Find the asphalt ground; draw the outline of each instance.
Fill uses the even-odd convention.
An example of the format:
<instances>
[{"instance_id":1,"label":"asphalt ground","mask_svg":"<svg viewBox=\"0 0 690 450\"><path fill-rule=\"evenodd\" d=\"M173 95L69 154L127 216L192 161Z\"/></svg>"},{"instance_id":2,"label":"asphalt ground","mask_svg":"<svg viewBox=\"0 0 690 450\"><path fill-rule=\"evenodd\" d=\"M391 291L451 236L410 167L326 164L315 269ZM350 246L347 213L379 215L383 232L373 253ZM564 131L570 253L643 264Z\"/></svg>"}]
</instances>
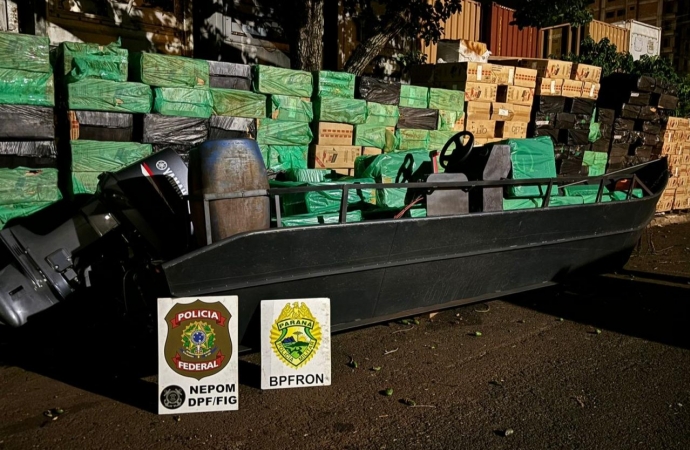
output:
<instances>
[{"instance_id":1,"label":"asphalt ground","mask_svg":"<svg viewBox=\"0 0 690 450\"><path fill-rule=\"evenodd\" d=\"M157 393L155 343L146 338L154 331L102 319L108 315L75 321L64 315L43 327L0 332L0 449L285 449L444 449L475 448L690 449L690 223L649 228L623 272L573 281L564 285L415 318L419 322L382 324L333 336L332 387L263 391L258 388L259 354L241 356L240 412L160 416L155 414ZM43 413L53 408L65 411L54 421Z\"/></svg>"}]
</instances>

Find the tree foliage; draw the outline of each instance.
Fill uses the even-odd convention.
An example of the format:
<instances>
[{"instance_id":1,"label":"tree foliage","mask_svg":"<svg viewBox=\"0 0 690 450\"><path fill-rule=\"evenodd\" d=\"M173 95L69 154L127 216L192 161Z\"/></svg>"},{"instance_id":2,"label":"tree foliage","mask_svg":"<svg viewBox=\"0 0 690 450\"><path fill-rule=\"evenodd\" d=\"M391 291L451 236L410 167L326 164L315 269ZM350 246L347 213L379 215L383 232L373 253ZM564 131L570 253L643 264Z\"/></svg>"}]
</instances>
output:
<instances>
[{"instance_id":1,"label":"tree foliage","mask_svg":"<svg viewBox=\"0 0 690 450\"><path fill-rule=\"evenodd\" d=\"M510 5L505 5L514 7L516 11L514 15L515 21L514 23L521 28L530 26L539 27L546 27L569 23L574 26L580 26L588 24L594 19L588 5L594 4L594 0L519 0Z\"/></svg>"}]
</instances>

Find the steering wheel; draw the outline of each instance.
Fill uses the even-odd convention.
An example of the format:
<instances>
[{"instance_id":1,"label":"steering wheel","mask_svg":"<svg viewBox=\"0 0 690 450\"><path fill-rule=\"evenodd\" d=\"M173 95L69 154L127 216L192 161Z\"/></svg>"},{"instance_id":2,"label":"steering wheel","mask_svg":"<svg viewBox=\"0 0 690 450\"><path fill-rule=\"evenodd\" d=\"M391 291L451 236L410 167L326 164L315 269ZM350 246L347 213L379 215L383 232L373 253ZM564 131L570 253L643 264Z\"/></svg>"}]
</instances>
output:
<instances>
[{"instance_id":1,"label":"steering wheel","mask_svg":"<svg viewBox=\"0 0 690 450\"><path fill-rule=\"evenodd\" d=\"M451 168L450 173L459 171L459 167L468 159L474 148L474 137L472 133L468 131L463 131L450 138L441 151L439 158L439 163L444 170ZM446 154L452 144L455 144L455 148L451 154ZM467 136L469 137L467 144L463 144L463 138Z\"/></svg>"}]
</instances>

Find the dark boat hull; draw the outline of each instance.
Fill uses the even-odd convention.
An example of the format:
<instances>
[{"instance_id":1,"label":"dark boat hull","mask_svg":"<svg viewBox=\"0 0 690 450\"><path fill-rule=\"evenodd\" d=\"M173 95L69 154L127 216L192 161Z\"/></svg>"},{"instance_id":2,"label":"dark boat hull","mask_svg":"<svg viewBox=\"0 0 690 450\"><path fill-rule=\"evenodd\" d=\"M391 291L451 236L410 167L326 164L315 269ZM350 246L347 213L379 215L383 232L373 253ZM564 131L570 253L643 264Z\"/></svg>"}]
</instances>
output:
<instances>
[{"instance_id":1,"label":"dark boat hull","mask_svg":"<svg viewBox=\"0 0 690 450\"><path fill-rule=\"evenodd\" d=\"M164 268L171 294L177 297L204 295L238 295L240 299L240 339L243 346L256 346L260 300L325 297L331 298L332 328L336 331L430 310L435 310L550 285L575 272L583 270L600 271L616 270L626 262L643 231L655 214L656 204L666 182L666 165L663 161L663 175L655 178L652 195L639 199L586 205L418 219L392 220L268 230L242 234L204 248L167 263Z\"/></svg>"}]
</instances>

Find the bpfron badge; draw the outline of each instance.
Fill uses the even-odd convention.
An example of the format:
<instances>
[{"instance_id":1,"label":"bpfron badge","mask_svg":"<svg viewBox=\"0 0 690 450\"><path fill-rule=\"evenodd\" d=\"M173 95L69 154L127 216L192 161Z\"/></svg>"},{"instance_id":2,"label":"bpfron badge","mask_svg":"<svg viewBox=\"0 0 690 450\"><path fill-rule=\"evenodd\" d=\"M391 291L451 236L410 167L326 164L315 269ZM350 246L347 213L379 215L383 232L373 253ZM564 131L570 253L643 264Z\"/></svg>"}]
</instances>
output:
<instances>
[{"instance_id":1,"label":"bpfron badge","mask_svg":"<svg viewBox=\"0 0 690 450\"><path fill-rule=\"evenodd\" d=\"M317 320L312 314L306 303L295 302L286 304L277 320L273 324L270 337L273 350L279 359L289 367L297 369L305 365L316 353L319 347L321 339L321 328Z\"/></svg>"}]
</instances>

